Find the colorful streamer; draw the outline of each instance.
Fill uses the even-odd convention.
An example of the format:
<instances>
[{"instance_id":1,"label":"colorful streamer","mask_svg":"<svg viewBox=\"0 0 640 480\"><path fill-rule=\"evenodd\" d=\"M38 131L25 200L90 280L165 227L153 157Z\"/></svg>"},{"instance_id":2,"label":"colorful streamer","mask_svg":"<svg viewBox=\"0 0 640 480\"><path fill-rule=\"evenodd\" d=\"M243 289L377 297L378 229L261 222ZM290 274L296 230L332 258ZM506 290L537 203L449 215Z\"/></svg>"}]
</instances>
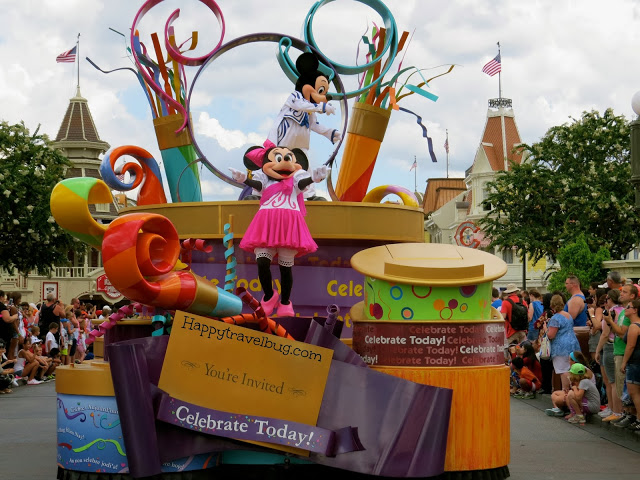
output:
<instances>
[{"instance_id":1,"label":"colorful streamer","mask_svg":"<svg viewBox=\"0 0 640 480\"><path fill-rule=\"evenodd\" d=\"M118 441L110 439L96 439L91 442L81 447L75 448L72 450L77 453L84 451L90 448L97 443L97 449L102 450L106 448L106 444L109 443L114 444L119 454L123 456L127 456Z\"/></svg>"},{"instance_id":2,"label":"colorful streamer","mask_svg":"<svg viewBox=\"0 0 640 480\"><path fill-rule=\"evenodd\" d=\"M78 417L81 417L79 421L81 422L85 422L86 420L86 414L83 412L76 413L71 415L70 416L67 409L64 405L64 402L59 398L57 399L58 407L62 409L67 419L72 420Z\"/></svg>"},{"instance_id":3,"label":"colorful streamer","mask_svg":"<svg viewBox=\"0 0 640 480\"><path fill-rule=\"evenodd\" d=\"M422 117L411 111L400 106L399 110L400 110L413 115L416 117L416 121L422 129L423 133L423 137L427 139L429 152L432 162L438 162L434 151L431 137L428 136L427 128L422 122Z\"/></svg>"}]
</instances>

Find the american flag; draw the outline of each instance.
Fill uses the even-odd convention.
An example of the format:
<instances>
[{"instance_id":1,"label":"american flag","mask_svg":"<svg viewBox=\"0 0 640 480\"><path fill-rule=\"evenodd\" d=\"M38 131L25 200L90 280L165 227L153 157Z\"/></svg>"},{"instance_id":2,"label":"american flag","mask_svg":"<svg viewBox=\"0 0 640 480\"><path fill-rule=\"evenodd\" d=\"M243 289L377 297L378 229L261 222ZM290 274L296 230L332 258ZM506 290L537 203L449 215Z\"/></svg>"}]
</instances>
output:
<instances>
[{"instance_id":1,"label":"american flag","mask_svg":"<svg viewBox=\"0 0 640 480\"><path fill-rule=\"evenodd\" d=\"M411 172L415 167L416 169L418 165L417 163L417 159L414 159L414 161L410 169Z\"/></svg>"},{"instance_id":2,"label":"american flag","mask_svg":"<svg viewBox=\"0 0 640 480\"><path fill-rule=\"evenodd\" d=\"M501 71L501 57L500 52L495 58L490 61L483 67L482 72L486 73L487 75L492 76Z\"/></svg>"},{"instance_id":3,"label":"american flag","mask_svg":"<svg viewBox=\"0 0 640 480\"><path fill-rule=\"evenodd\" d=\"M73 48L61 54L56 57L56 62L59 63L74 63L76 59L76 50L77 46L74 46Z\"/></svg>"},{"instance_id":4,"label":"american flag","mask_svg":"<svg viewBox=\"0 0 640 480\"><path fill-rule=\"evenodd\" d=\"M449 145L448 138L446 138L444 145L445 150L448 155L449 152Z\"/></svg>"}]
</instances>

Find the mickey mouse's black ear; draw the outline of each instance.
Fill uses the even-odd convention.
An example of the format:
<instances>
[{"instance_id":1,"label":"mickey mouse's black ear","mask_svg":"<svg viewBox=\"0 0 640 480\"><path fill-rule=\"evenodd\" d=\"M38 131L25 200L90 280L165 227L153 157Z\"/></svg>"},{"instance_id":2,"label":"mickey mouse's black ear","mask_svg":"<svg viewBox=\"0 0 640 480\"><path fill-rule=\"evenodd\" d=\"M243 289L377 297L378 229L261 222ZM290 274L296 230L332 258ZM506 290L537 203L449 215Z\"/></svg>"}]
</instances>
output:
<instances>
[{"instance_id":1,"label":"mickey mouse's black ear","mask_svg":"<svg viewBox=\"0 0 640 480\"><path fill-rule=\"evenodd\" d=\"M304 170L308 170L309 166L309 164L308 159L306 155L302 150L298 148L295 148L291 150L294 154L296 158L296 162L300 164L303 168Z\"/></svg>"},{"instance_id":2,"label":"mickey mouse's black ear","mask_svg":"<svg viewBox=\"0 0 640 480\"><path fill-rule=\"evenodd\" d=\"M319 62L317 58L312 52L306 52L301 54L296 61L296 68L301 77L302 76L306 75L304 74L315 73L319 66Z\"/></svg>"}]
</instances>

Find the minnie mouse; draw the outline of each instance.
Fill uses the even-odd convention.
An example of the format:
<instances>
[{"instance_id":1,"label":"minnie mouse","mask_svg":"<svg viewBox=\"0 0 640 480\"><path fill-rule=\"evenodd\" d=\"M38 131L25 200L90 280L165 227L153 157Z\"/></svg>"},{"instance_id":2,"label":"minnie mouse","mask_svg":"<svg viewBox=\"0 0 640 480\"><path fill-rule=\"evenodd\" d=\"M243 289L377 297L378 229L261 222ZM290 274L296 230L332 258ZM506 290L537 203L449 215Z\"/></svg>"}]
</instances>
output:
<instances>
[{"instance_id":1,"label":"minnie mouse","mask_svg":"<svg viewBox=\"0 0 640 480\"><path fill-rule=\"evenodd\" d=\"M266 315L270 315L276 307L278 316L293 316L294 312L290 297L293 282L292 269L294 258L316 251L317 245L312 238L304 219L306 212L302 191L314 182L320 182L326 178L329 168L325 166L314 169L311 175L307 172L308 160L302 149L279 147L267 140L263 148L256 146L249 148L243 158L246 168L255 172L252 179L248 179L246 173L230 168L233 179L249 186L261 193L260 208L251 222L240 244L240 249L255 252L259 278L264 292L261 303ZM277 254L281 275L281 297L272 289L271 262Z\"/></svg>"}]
</instances>

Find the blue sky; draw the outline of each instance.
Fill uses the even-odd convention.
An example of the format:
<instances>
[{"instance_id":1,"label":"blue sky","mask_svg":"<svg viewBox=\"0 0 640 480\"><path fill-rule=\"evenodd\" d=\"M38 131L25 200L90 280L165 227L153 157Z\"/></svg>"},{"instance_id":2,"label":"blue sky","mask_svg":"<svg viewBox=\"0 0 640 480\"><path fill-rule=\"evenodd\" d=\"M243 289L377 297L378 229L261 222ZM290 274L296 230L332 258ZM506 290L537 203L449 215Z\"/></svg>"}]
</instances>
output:
<instances>
[{"instance_id":1,"label":"blue sky","mask_svg":"<svg viewBox=\"0 0 640 480\"><path fill-rule=\"evenodd\" d=\"M613 107L616 113L632 117L631 98L640 86L636 57L640 40L638 2L615 0L604 5L593 0L520 2L467 0L387 0L400 30L415 31L402 65L427 68L456 63L453 73L432 81L432 91L441 97L435 103L415 95L400 103L422 116L432 138L439 162L433 165L428 157L427 145L413 117L399 112L393 112L370 187L392 183L413 189L414 175L409 169L415 156L418 161L418 190L423 191L427 177L445 177L446 155L444 151L445 129L449 130L451 176L462 176L473 160L484 125L488 99L498 96L498 76L489 77L481 72L482 66L497 54L496 42L501 41L503 65L503 96L511 98L523 142L535 142L551 127L568 121L585 110ZM55 137L69 100L75 93L75 68L68 64L56 64L55 57L75 44L77 32L81 32L81 90L90 107L101 138L114 147L127 144L139 145L160 158L146 99L134 76L129 71L105 75L95 70L83 59L86 55L105 69L130 66L122 38L110 31L110 27L127 34L142 2L134 0L24 0L20 2L0 0L0 56L4 62L0 74L0 118L10 122L24 121L31 130L42 124L41 130ZM209 159L221 169L240 168L243 151L265 135L292 87L277 64L274 44L256 44L240 47L222 56L202 74L194 91L192 110L198 143ZM253 32L276 32L300 37L303 20L314 2L310 0L219 0L226 22L225 42ZM313 25L320 49L333 60L353 65L359 38L371 22L381 23L376 13L356 1L338 0L321 9ZM151 10L140 26L142 41L151 46L150 33L161 33L168 15L176 8L181 8L181 16L175 23L178 39L186 40L193 29L200 32L198 55L203 55L219 41L220 30L214 16L197 1L168 0ZM235 200L239 191L204 171L203 189L206 200ZM311 163L317 166L326 160L332 145L325 139L312 134ZM320 119L325 123L339 127L338 115ZM355 85L355 77L342 77L349 90ZM190 67L192 78L198 68Z\"/></svg>"}]
</instances>

